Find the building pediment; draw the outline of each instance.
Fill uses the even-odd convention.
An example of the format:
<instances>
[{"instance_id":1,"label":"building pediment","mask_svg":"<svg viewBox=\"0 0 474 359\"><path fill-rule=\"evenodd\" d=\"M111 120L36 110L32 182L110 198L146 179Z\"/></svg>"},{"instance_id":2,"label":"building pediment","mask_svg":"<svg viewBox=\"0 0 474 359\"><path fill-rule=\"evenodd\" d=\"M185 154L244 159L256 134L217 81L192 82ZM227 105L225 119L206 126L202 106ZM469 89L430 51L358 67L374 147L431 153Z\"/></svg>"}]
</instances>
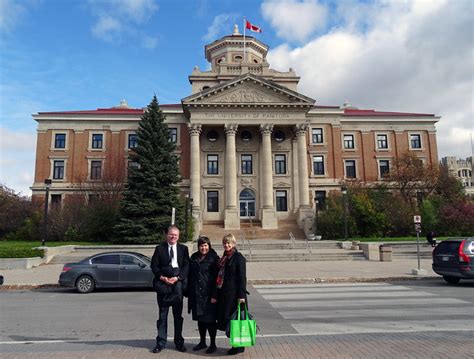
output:
<instances>
[{"instance_id":1,"label":"building pediment","mask_svg":"<svg viewBox=\"0 0 474 359\"><path fill-rule=\"evenodd\" d=\"M230 80L222 84L200 92L182 99L183 107L189 109L195 107L288 107L311 108L315 101L310 98L256 75L248 74Z\"/></svg>"}]
</instances>

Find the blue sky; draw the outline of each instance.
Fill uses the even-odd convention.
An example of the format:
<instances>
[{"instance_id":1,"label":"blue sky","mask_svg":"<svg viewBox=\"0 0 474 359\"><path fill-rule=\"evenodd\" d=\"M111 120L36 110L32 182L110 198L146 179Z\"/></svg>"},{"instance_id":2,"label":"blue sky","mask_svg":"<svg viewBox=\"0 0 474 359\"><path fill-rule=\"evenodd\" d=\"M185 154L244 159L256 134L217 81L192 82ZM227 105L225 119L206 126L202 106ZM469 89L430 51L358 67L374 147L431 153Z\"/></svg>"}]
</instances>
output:
<instances>
[{"instance_id":1,"label":"blue sky","mask_svg":"<svg viewBox=\"0 0 474 359\"><path fill-rule=\"evenodd\" d=\"M241 27L244 16L264 30L255 36L271 47L268 57L271 67L285 71L291 66L301 77L299 91L323 105L342 105L346 100L356 107L383 110L434 113L443 117L437 125L439 156L471 156L470 134L473 130L473 68L473 6L470 0L363 1L281 0L248 1L206 0L0 0L0 182L29 196L29 186L33 184L36 126L30 114L44 111L83 110L115 106L124 97L132 107L145 107L156 92L160 103L178 103L191 92L187 77L195 66L205 69L208 65L204 58L204 45L232 32L234 23Z\"/></svg>"}]
</instances>

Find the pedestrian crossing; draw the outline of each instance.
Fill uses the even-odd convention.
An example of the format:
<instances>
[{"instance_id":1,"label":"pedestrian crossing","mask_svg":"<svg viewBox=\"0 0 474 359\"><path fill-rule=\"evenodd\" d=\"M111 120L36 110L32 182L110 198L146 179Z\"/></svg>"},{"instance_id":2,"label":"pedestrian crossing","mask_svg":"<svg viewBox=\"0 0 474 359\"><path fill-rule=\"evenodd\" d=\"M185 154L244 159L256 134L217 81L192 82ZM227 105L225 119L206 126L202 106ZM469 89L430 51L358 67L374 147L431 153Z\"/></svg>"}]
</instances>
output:
<instances>
[{"instance_id":1,"label":"pedestrian crossing","mask_svg":"<svg viewBox=\"0 0 474 359\"><path fill-rule=\"evenodd\" d=\"M459 299L446 297L417 288L386 283L338 283L336 284L298 284L276 285L258 285L254 286L257 291L279 314L282 318L288 321L298 334L327 335L342 334L403 332L453 330L472 330L474 319L471 302Z\"/></svg>"}]
</instances>

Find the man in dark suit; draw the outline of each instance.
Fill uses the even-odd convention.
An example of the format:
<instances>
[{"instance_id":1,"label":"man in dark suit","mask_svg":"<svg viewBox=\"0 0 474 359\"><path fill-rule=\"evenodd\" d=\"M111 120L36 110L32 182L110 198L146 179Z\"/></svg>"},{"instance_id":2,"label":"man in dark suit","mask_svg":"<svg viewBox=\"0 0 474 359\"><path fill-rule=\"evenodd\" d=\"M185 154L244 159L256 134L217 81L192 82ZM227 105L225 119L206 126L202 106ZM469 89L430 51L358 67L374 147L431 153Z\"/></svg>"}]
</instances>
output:
<instances>
[{"instance_id":1,"label":"man in dark suit","mask_svg":"<svg viewBox=\"0 0 474 359\"><path fill-rule=\"evenodd\" d=\"M159 310L159 318L157 322L157 328L158 334L156 338L156 345L152 353L158 353L165 348L167 341L167 330L169 307L172 307L174 322L174 343L178 351L185 352L184 339L182 335L183 319L182 315L183 303L183 292L186 283L189 267L189 255L187 246L177 243L179 239L179 230L175 225L168 228L166 237L166 241L156 247L152 259L151 268L155 276L154 281L154 287L157 292L157 299Z\"/></svg>"}]
</instances>

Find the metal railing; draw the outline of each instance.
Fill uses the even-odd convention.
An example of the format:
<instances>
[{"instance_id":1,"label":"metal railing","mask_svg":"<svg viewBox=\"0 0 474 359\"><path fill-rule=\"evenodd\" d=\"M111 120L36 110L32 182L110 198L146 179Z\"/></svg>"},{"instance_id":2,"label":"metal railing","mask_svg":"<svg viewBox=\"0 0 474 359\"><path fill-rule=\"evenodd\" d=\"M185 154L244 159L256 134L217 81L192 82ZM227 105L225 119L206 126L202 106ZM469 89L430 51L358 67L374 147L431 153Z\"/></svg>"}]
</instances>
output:
<instances>
[{"instance_id":1,"label":"metal railing","mask_svg":"<svg viewBox=\"0 0 474 359\"><path fill-rule=\"evenodd\" d=\"M295 237L292 232L289 232L289 237L291 244L291 249L294 249L295 243Z\"/></svg>"}]
</instances>

